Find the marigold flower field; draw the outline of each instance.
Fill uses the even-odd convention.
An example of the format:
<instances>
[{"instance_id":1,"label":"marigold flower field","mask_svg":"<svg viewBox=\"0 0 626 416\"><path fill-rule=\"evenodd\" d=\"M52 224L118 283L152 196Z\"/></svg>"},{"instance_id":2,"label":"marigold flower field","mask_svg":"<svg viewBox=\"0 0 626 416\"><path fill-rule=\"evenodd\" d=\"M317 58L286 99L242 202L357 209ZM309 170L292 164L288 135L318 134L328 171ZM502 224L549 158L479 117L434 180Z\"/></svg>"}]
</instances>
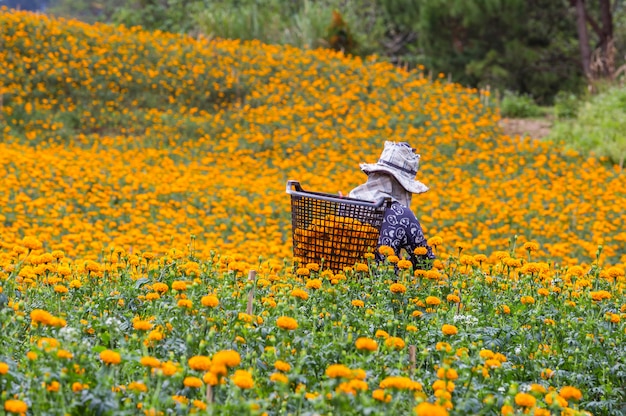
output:
<instances>
[{"instance_id":1,"label":"marigold flower field","mask_svg":"<svg viewBox=\"0 0 626 416\"><path fill-rule=\"evenodd\" d=\"M498 113L488 93L402 70L373 58L361 60L326 51L191 37L129 28L87 24L3 9L0 13L0 352L0 414L100 415L171 414L451 414L618 415L626 412L626 357L625 243L626 176L604 160L559 149L533 139L506 136L498 129ZM371 254L346 270L330 271L315 263L293 259L288 179L298 179L305 189L344 194L365 180L358 162L375 162L385 140L407 141L420 150L422 164L418 177L432 190L413 198L412 205L437 256L431 271L412 270L410 263L383 249L385 263L376 264Z\"/></svg>"}]
</instances>

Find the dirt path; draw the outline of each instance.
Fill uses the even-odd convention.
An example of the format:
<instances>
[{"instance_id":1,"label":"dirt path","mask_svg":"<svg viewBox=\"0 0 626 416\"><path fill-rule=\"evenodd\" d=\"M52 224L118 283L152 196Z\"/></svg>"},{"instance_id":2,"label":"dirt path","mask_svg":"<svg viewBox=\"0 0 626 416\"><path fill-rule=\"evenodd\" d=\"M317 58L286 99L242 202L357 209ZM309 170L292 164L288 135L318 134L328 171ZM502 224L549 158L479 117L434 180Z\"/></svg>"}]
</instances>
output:
<instances>
[{"instance_id":1,"label":"dirt path","mask_svg":"<svg viewBox=\"0 0 626 416\"><path fill-rule=\"evenodd\" d=\"M542 119L518 119L504 118L499 122L505 134L512 136L529 136L536 139L540 139L548 135L552 126L552 121L546 118Z\"/></svg>"}]
</instances>

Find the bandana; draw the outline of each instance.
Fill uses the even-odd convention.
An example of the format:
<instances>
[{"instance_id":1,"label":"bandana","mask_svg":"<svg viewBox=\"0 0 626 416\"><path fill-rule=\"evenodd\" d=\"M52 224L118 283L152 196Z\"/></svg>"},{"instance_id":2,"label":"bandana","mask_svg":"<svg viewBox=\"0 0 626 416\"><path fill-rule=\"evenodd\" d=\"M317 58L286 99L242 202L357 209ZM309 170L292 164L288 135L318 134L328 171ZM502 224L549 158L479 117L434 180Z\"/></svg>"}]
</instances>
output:
<instances>
[{"instance_id":1,"label":"bandana","mask_svg":"<svg viewBox=\"0 0 626 416\"><path fill-rule=\"evenodd\" d=\"M367 182L357 187L350 192L348 196L354 198L367 201L377 202L385 197L389 197L398 202L406 207L410 207L412 194L404 189L396 179L389 174L381 172L373 172L368 175Z\"/></svg>"}]
</instances>

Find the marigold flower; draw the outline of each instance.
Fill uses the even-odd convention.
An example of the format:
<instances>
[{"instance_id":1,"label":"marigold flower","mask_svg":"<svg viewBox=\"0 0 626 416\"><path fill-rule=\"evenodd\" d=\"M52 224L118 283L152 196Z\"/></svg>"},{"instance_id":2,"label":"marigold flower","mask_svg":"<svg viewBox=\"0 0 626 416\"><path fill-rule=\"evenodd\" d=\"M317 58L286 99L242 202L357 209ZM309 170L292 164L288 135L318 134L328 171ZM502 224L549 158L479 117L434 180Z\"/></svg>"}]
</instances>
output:
<instances>
[{"instance_id":1,"label":"marigold flower","mask_svg":"<svg viewBox=\"0 0 626 416\"><path fill-rule=\"evenodd\" d=\"M398 350L404 349L405 345L405 341L398 337L390 337L385 340L385 346Z\"/></svg>"},{"instance_id":2,"label":"marigold flower","mask_svg":"<svg viewBox=\"0 0 626 416\"><path fill-rule=\"evenodd\" d=\"M581 400L582 396L582 393L578 388L570 386L563 386L559 391L559 395L567 400L568 400L572 399L577 401Z\"/></svg>"},{"instance_id":3,"label":"marigold flower","mask_svg":"<svg viewBox=\"0 0 626 416\"><path fill-rule=\"evenodd\" d=\"M445 335L454 335L458 333L458 330L456 326L447 324L444 324L442 327L442 333Z\"/></svg>"},{"instance_id":4,"label":"marigold flower","mask_svg":"<svg viewBox=\"0 0 626 416\"><path fill-rule=\"evenodd\" d=\"M198 356L194 356L188 359L188 364L191 369L201 371L208 371L211 367L211 360L209 357L200 355Z\"/></svg>"},{"instance_id":5,"label":"marigold flower","mask_svg":"<svg viewBox=\"0 0 626 416\"><path fill-rule=\"evenodd\" d=\"M109 365L113 365L120 364L121 362L121 358L120 354L114 351L110 350L105 350L99 353L100 358L105 364Z\"/></svg>"},{"instance_id":6,"label":"marigold flower","mask_svg":"<svg viewBox=\"0 0 626 416\"><path fill-rule=\"evenodd\" d=\"M392 247L384 245L381 245L378 249L379 254L386 257L394 255L395 253L394 249Z\"/></svg>"},{"instance_id":7,"label":"marigold flower","mask_svg":"<svg viewBox=\"0 0 626 416\"><path fill-rule=\"evenodd\" d=\"M223 365L229 368L233 368L237 366L241 363L241 356L237 351L233 350L222 350L214 354L213 359L213 363L219 365Z\"/></svg>"},{"instance_id":8,"label":"marigold flower","mask_svg":"<svg viewBox=\"0 0 626 416\"><path fill-rule=\"evenodd\" d=\"M145 356L140 359L140 363L142 366L154 368L159 368L161 364L160 360L154 357L149 356Z\"/></svg>"},{"instance_id":9,"label":"marigold flower","mask_svg":"<svg viewBox=\"0 0 626 416\"><path fill-rule=\"evenodd\" d=\"M4 402L4 409L6 412L18 414L25 414L28 410L28 405L23 401L14 399L10 399Z\"/></svg>"},{"instance_id":10,"label":"marigold flower","mask_svg":"<svg viewBox=\"0 0 626 416\"><path fill-rule=\"evenodd\" d=\"M387 403L391 401L392 397L391 395L385 392L385 390L381 389L377 389L372 392L372 396L375 400Z\"/></svg>"},{"instance_id":11,"label":"marigold flower","mask_svg":"<svg viewBox=\"0 0 626 416\"><path fill-rule=\"evenodd\" d=\"M245 370L236 370L231 378L234 384L238 387L242 389L250 389L254 387L254 381L252 377L251 373Z\"/></svg>"},{"instance_id":12,"label":"marigold flower","mask_svg":"<svg viewBox=\"0 0 626 416\"><path fill-rule=\"evenodd\" d=\"M270 375L270 381L275 382L286 384L290 381L289 380L287 376L285 374L277 372L275 372Z\"/></svg>"},{"instance_id":13,"label":"marigold flower","mask_svg":"<svg viewBox=\"0 0 626 416\"><path fill-rule=\"evenodd\" d=\"M394 283L390 285L390 290L391 292L396 294L401 293L405 293L407 289L403 284L399 283Z\"/></svg>"},{"instance_id":14,"label":"marigold flower","mask_svg":"<svg viewBox=\"0 0 626 416\"><path fill-rule=\"evenodd\" d=\"M9 371L9 366L7 363L1 362L0 363L0 375L4 375L8 373Z\"/></svg>"},{"instance_id":15,"label":"marigold flower","mask_svg":"<svg viewBox=\"0 0 626 416\"><path fill-rule=\"evenodd\" d=\"M326 368L325 374L330 378L352 378L352 370L346 366L342 364L331 364Z\"/></svg>"},{"instance_id":16,"label":"marigold flower","mask_svg":"<svg viewBox=\"0 0 626 416\"><path fill-rule=\"evenodd\" d=\"M153 324L146 320L137 320L133 322L133 328L137 330L146 331L150 330L153 328Z\"/></svg>"},{"instance_id":17,"label":"marigold flower","mask_svg":"<svg viewBox=\"0 0 626 416\"><path fill-rule=\"evenodd\" d=\"M148 391L148 388L143 382L139 381L137 382L132 382L128 384L128 390L139 392L144 392Z\"/></svg>"},{"instance_id":18,"label":"marigold flower","mask_svg":"<svg viewBox=\"0 0 626 416\"><path fill-rule=\"evenodd\" d=\"M279 371L285 372L289 372L291 370L291 366L290 364L286 362L281 360L277 360L274 364L274 368Z\"/></svg>"},{"instance_id":19,"label":"marigold flower","mask_svg":"<svg viewBox=\"0 0 626 416\"><path fill-rule=\"evenodd\" d=\"M319 289L322 285L322 280L320 279L312 279L308 281L307 280L306 287L309 289Z\"/></svg>"},{"instance_id":20,"label":"marigold flower","mask_svg":"<svg viewBox=\"0 0 626 416\"><path fill-rule=\"evenodd\" d=\"M441 301L438 297L434 296L428 296L426 299L426 303L427 305L436 306L440 304L441 302Z\"/></svg>"},{"instance_id":21,"label":"marigold flower","mask_svg":"<svg viewBox=\"0 0 626 416\"><path fill-rule=\"evenodd\" d=\"M410 378L401 376L388 376L380 382L379 387L382 389L390 388L394 388L400 390L418 391L422 391L423 387L419 382L411 380Z\"/></svg>"},{"instance_id":22,"label":"marigold flower","mask_svg":"<svg viewBox=\"0 0 626 416\"><path fill-rule=\"evenodd\" d=\"M357 307L364 307L364 302L361 300L352 300L351 302L352 306Z\"/></svg>"},{"instance_id":23,"label":"marigold flower","mask_svg":"<svg viewBox=\"0 0 626 416\"><path fill-rule=\"evenodd\" d=\"M305 291L297 288L292 290L291 295L292 296L303 300L307 300L309 298L309 294Z\"/></svg>"},{"instance_id":24,"label":"marigold flower","mask_svg":"<svg viewBox=\"0 0 626 416\"><path fill-rule=\"evenodd\" d=\"M445 407L438 404L434 404L427 402L422 402L416 406L414 410L417 416L448 416L448 412Z\"/></svg>"},{"instance_id":25,"label":"marigold flower","mask_svg":"<svg viewBox=\"0 0 626 416\"><path fill-rule=\"evenodd\" d=\"M389 338L389 334L386 331L382 330L377 330L375 334L375 338L382 338L386 339Z\"/></svg>"},{"instance_id":26,"label":"marigold flower","mask_svg":"<svg viewBox=\"0 0 626 416\"><path fill-rule=\"evenodd\" d=\"M525 393L517 393L515 397L515 403L519 406L524 407L528 407L530 408L535 406L536 405L536 401L535 397L529 394Z\"/></svg>"},{"instance_id":27,"label":"marigold flower","mask_svg":"<svg viewBox=\"0 0 626 416\"><path fill-rule=\"evenodd\" d=\"M187 290L187 286L186 282L182 281L173 281L172 284L172 290L181 291L185 291Z\"/></svg>"},{"instance_id":28,"label":"marigold flower","mask_svg":"<svg viewBox=\"0 0 626 416\"><path fill-rule=\"evenodd\" d=\"M277 319L276 323L279 328L287 330L294 330L298 328L298 324L296 320L292 318L284 316L282 316Z\"/></svg>"},{"instance_id":29,"label":"marigold flower","mask_svg":"<svg viewBox=\"0 0 626 416\"><path fill-rule=\"evenodd\" d=\"M200 378L191 376L189 376L184 378L183 382L184 386L192 388L199 388L203 386L203 382Z\"/></svg>"}]
</instances>

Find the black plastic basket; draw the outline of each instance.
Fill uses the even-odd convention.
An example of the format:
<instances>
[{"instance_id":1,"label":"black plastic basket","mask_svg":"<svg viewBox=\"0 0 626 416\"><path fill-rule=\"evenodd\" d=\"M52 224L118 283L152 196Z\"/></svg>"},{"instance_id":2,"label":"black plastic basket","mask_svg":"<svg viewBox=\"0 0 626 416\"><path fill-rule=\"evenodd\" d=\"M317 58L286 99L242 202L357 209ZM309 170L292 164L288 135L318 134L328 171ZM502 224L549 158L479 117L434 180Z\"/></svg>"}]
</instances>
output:
<instances>
[{"instance_id":1,"label":"black plastic basket","mask_svg":"<svg viewBox=\"0 0 626 416\"><path fill-rule=\"evenodd\" d=\"M299 258L301 264L316 263L335 272L342 271L346 267L352 267L357 262L362 261L365 253L372 252L376 249L385 210L391 205L391 198L386 198L374 203L325 193L304 191L298 181L288 180L286 191L291 197L293 256Z\"/></svg>"}]
</instances>

